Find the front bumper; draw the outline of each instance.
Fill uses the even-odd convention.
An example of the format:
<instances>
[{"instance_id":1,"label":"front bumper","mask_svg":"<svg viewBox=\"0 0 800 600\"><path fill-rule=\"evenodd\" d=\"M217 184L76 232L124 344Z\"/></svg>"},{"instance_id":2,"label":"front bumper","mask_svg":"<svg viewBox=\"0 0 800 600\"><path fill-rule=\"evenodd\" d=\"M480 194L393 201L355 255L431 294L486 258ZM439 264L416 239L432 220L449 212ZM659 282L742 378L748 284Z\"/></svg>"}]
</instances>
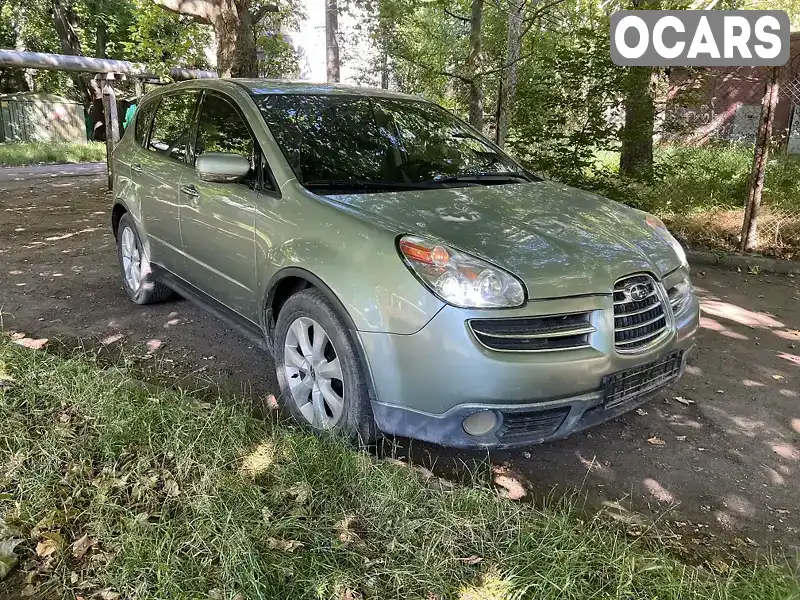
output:
<instances>
[{"instance_id":1,"label":"front bumper","mask_svg":"<svg viewBox=\"0 0 800 600\"><path fill-rule=\"evenodd\" d=\"M674 328L655 346L637 354L619 354L614 345L613 297L609 296L589 296L534 302L514 311L504 311L503 317L536 316L588 311L596 331L589 338L589 347L573 350L542 352L501 352L481 346L467 325L468 319L497 318L497 313L445 307L420 331L410 336L361 332L360 336L375 387L373 410L378 427L384 432L456 447L511 447L531 445L557 439L610 419L639 406L682 375L694 345L694 336L699 325L699 304L694 296L674 320ZM605 376L655 362L675 352L682 352L680 366L675 374L658 388L608 409L604 404L603 380ZM463 420L472 414L486 410L495 411L498 423L489 433L479 436L469 435L463 428ZM526 423L528 435L506 435L508 422Z\"/></svg>"}]
</instances>

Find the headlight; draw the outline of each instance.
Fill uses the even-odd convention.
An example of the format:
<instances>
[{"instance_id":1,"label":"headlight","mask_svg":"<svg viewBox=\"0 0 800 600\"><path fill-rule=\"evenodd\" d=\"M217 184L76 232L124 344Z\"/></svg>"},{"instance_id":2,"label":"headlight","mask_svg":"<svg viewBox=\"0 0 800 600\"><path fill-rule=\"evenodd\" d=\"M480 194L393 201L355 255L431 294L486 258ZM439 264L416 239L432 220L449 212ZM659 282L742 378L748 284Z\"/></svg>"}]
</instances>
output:
<instances>
[{"instance_id":1,"label":"headlight","mask_svg":"<svg viewBox=\"0 0 800 600\"><path fill-rule=\"evenodd\" d=\"M687 278L673 286L672 288L668 290L668 297L673 310L673 313L677 315L685 309L689 302L693 293L693 289L690 280Z\"/></svg>"},{"instance_id":2,"label":"headlight","mask_svg":"<svg viewBox=\"0 0 800 600\"><path fill-rule=\"evenodd\" d=\"M403 236L399 241L399 249L408 268L438 297L449 304L463 308L508 308L522 306L525 301L525 291L522 283L510 274L484 261L459 251L416 236Z\"/></svg>"},{"instance_id":3,"label":"headlight","mask_svg":"<svg viewBox=\"0 0 800 600\"><path fill-rule=\"evenodd\" d=\"M660 237L670 245L677 255L681 263L687 270L690 269L685 252L681 245L668 230L666 226L661 220L654 216L646 213L646 223L654 230L658 233Z\"/></svg>"}]
</instances>

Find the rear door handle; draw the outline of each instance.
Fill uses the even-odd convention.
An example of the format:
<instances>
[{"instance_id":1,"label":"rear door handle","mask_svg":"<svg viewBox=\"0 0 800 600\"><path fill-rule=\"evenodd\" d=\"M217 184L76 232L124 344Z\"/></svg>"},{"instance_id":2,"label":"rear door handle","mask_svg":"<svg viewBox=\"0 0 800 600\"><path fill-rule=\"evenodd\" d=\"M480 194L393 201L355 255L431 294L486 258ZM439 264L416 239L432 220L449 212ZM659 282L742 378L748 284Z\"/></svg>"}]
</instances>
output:
<instances>
[{"instance_id":1,"label":"rear door handle","mask_svg":"<svg viewBox=\"0 0 800 600\"><path fill-rule=\"evenodd\" d=\"M143 172L143 169L140 163L134 163L131 165L131 169L136 172L140 173Z\"/></svg>"},{"instance_id":2,"label":"rear door handle","mask_svg":"<svg viewBox=\"0 0 800 600\"><path fill-rule=\"evenodd\" d=\"M195 198L199 196L199 193L194 186L195 185L185 185L180 187L180 191L188 196Z\"/></svg>"}]
</instances>

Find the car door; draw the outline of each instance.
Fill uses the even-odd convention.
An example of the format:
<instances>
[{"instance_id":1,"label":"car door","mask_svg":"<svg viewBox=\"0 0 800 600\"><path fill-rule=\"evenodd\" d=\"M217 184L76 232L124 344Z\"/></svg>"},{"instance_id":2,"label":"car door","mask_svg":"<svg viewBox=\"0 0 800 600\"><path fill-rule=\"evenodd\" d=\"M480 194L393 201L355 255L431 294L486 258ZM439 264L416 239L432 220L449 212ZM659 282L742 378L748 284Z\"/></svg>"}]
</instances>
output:
<instances>
[{"instance_id":1,"label":"car door","mask_svg":"<svg viewBox=\"0 0 800 600\"><path fill-rule=\"evenodd\" d=\"M255 209L262 186L261 152L253 134L233 100L215 92L206 92L201 100L193 159L207 152L235 153L245 156L251 163L250 173L244 178L234 183L219 183L203 181L195 170L185 173L181 180L181 227L188 282L227 307L254 322L258 322L256 306L255 241Z\"/></svg>"},{"instance_id":2,"label":"car door","mask_svg":"<svg viewBox=\"0 0 800 600\"><path fill-rule=\"evenodd\" d=\"M179 275L183 272L184 266L181 241L179 183L180 179L193 169L187 162L190 135L193 130L192 125L200 93L194 90L163 95L156 108L146 145L138 150L131 167L132 175L138 182L138 192L144 229L150 245L151 261Z\"/></svg>"}]
</instances>

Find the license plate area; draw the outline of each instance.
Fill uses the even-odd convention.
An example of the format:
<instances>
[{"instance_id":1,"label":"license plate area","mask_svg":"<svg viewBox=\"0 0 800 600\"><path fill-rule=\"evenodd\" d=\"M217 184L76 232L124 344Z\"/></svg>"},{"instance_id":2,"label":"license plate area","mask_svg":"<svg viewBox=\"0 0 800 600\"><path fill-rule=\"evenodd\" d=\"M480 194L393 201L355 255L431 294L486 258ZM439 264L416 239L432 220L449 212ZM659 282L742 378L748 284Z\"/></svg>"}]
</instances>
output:
<instances>
[{"instance_id":1,"label":"license plate area","mask_svg":"<svg viewBox=\"0 0 800 600\"><path fill-rule=\"evenodd\" d=\"M666 385L679 376L683 359L683 351L675 351L652 362L606 376L603 380L603 405L607 410L635 400Z\"/></svg>"}]
</instances>

